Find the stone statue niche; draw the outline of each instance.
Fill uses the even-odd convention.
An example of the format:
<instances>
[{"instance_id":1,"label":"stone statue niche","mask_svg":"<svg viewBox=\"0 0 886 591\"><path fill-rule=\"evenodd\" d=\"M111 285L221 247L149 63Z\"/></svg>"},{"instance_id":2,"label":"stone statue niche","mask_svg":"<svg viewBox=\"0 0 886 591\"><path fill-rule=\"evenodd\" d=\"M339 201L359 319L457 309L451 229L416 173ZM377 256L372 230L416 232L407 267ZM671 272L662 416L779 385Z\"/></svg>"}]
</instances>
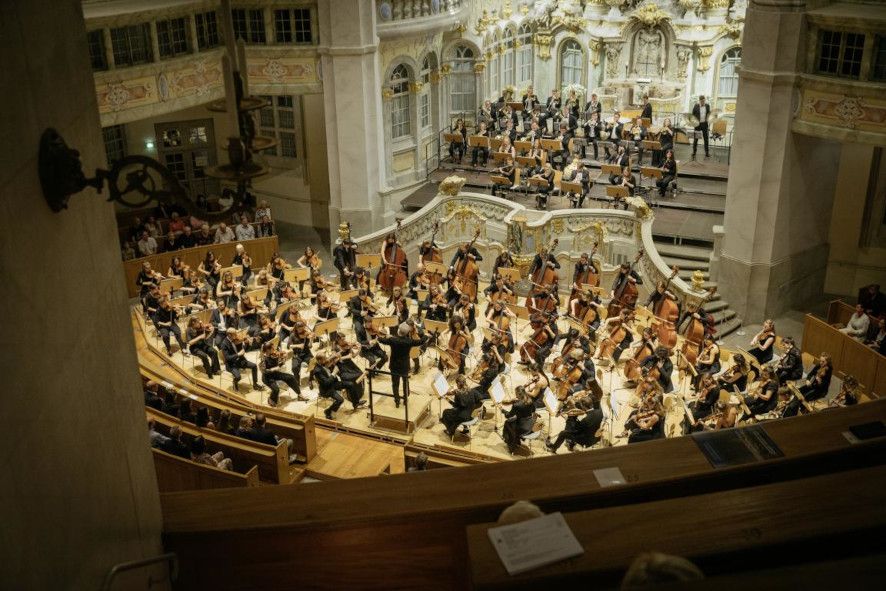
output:
<instances>
[{"instance_id":1,"label":"stone statue niche","mask_svg":"<svg viewBox=\"0 0 886 591\"><path fill-rule=\"evenodd\" d=\"M641 78L657 79L661 77L667 66L666 60L667 54L665 35L659 27L648 27L639 30L635 33L632 56L631 73L634 77Z\"/></svg>"}]
</instances>

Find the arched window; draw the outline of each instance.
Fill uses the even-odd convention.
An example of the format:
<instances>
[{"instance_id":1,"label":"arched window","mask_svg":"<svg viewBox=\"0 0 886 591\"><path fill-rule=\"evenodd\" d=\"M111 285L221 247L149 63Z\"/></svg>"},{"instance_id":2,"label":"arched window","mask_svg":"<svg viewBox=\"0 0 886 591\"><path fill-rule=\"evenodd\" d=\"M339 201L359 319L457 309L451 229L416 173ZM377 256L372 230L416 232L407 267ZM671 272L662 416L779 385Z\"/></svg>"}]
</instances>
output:
<instances>
[{"instance_id":1,"label":"arched window","mask_svg":"<svg viewBox=\"0 0 886 591\"><path fill-rule=\"evenodd\" d=\"M502 43L503 52L502 57L502 86L515 85L515 50L514 43L515 37L512 29L506 29Z\"/></svg>"},{"instance_id":2,"label":"arched window","mask_svg":"<svg viewBox=\"0 0 886 591\"><path fill-rule=\"evenodd\" d=\"M476 105L476 92L475 75L473 69L473 65L475 58L474 52L470 47L459 45L454 48L451 63L451 76L450 110L451 114L473 112Z\"/></svg>"},{"instance_id":3,"label":"arched window","mask_svg":"<svg viewBox=\"0 0 886 591\"><path fill-rule=\"evenodd\" d=\"M491 56L489 59L489 89L496 97L501 88L500 67L500 61L498 52L499 40L497 33L496 33L492 40L492 42L489 46L489 51L491 52Z\"/></svg>"},{"instance_id":4,"label":"arched window","mask_svg":"<svg viewBox=\"0 0 886 591\"><path fill-rule=\"evenodd\" d=\"M430 56L425 56L421 68L419 78L422 83L422 89L418 99L419 101L419 128L424 129L431 125L431 110L430 87L430 81L431 63Z\"/></svg>"},{"instance_id":5,"label":"arched window","mask_svg":"<svg viewBox=\"0 0 886 591\"><path fill-rule=\"evenodd\" d=\"M572 84L582 84L583 56L581 48L578 42L572 39L562 42L560 54L560 87Z\"/></svg>"},{"instance_id":6,"label":"arched window","mask_svg":"<svg viewBox=\"0 0 886 591\"><path fill-rule=\"evenodd\" d=\"M517 73L519 82L522 83L532 80L533 56L532 34L528 24L523 24L518 31L518 37L519 47L517 50Z\"/></svg>"},{"instance_id":7,"label":"arched window","mask_svg":"<svg viewBox=\"0 0 886 591\"><path fill-rule=\"evenodd\" d=\"M391 123L392 139L396 139L404 136L408 136L411 132L410 117L409 74L405 66L401 64L394 68L390 78L390 86L393 93L391 101Z\"/></svg>"},{"instance_id":8,"label":"arched window","mask_svg":"<svg viewBox=\"0 0 886 591\"><path fill-rule=\"evenodd\" d=\"M738 80L738 75L736 68L741 62L741 47L733 47L725 52L720 60L719 73L718 98L737 96Z\"/></svg>"}]
</instances>

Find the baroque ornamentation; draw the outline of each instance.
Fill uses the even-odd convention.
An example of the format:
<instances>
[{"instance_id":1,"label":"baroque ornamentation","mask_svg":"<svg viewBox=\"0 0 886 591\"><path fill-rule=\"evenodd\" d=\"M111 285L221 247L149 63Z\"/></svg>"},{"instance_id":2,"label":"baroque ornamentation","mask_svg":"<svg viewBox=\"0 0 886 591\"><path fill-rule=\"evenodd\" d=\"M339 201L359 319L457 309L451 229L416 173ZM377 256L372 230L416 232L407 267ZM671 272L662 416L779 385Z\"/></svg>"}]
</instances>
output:
<instances>
[{"instance_id":1,"label":"baroque ornamentation","mask_svg":"<svg viewBox=\"0 0 886 591\"><path fill-rule=\"evenodd\" d=\"M545 33L537 32L534 36L534 43L536 51L536 55L543 60L549 60L551 57L551 47L553 36L549 33Z\"/></svg>"},{"instance_id":2,"label":"baroque ornamentation","mask_svg":"<svg viewBox=\"0 0 886 591\"><path fill-rule=\"evenodd\" d=\"M698 50L698 59L697 70L701 73L703 73L710 69L710 59L713 52L713 46L699 46L697 52Z\"/></svg>"},{"instance_id":3,"label":"baroque ornamentation","mask_svg":"<svg viewBox=\"0 0 886 591\"><path fill-rule=\"evenodd\" d=\"M391 88L387 87L383 87L381 90L383 100L389 100L393 98L394 94L393 90Z\"/></svg>"},{"instance_id":4,"label":"baroque ornamentation","mask_svg":"<svg viewBox=\"0 0 886 591\"><path fill-rule=\"evenodd\" d=\"M440 184L438 188L438 193L440 194L456 196L458 195L466 182L466 178L455 175L452 175L445 178ZM447 209L448 207L456 202L447 203ZM447 213L451 213L451 211L447 211Z\"/></svg>"},{"instance_id":5,"label":"baroque ornamentation","mask_svg":"<svg viewBox=\"0 0 886 591\"><path fill-rule=\"evenodd\" d=\"M589 49L591 53L591 59L592 63L595 67L599 65L603 51L604 47L604 42L600 39L594 39L589 42Z\"/></svg>"},{"instance_id":6,"label":"baroque ornamentation","mask_svg":"<svg viewBox=\"0 0 886 591\"><path fill-rule=\"evenodd\" d=\"M670 15L664 11L655 3L649 3L639 7L629 14L629 21L639 21L645 28L651 28L670 20Z\"/></svg>"},{"instance_id":7,"label":"baroque ornamentation","mask_svg":"<svg viewBox=\"0 0 886 591\"><path fill-rule=\"evenodd\" d=\"M475 74L481 74L485 71L486 64L482 62L478 62L473 65L473 70Z\"/></svg>"},{"instance_id":8,"label":"baroque ornamentation","mask_svg":"<svg viewBox=\"0 0 886 591\"><path fill-rule=\"evenodd\" d=\"M680 46L677 50L677 55L678 69L677 73L678 79L682 81L686 79L688 66L692 53L691 49L687 46Z\"/></svg>"},{"instance_id":9,"label":"baroque ornamentation","mask_svg":"<svg viewBox=\"0 0 886 591\"><path fill-rule=\"evenodd\" d=\"M723 36L727 36L735 40L739 40L742 34L743 28L739 22L731 21L724 24L720 27L720 32Z\"/></svg>"},{"instance_id":10,"label":"baroque ornamentation","mask_svg":"<svg viewBox=\"0 0 886 591\"><path fill-rule=\"evenodd\" d=\"M635 213L638 219L644 220L652 216L652 212L643 198L635 197L630 197L626 199L627 203L635 208Z\"/></svg>"},{"instance_id":11,"label":"baroque ornamentation","mask_svg":"<svg viewBox=\"0 0 886 591\"><path fill-rule=\"evenodd\" d=\"M607 76L610 78L615 78L618 73L619 59L623 46L623 42L611 42L606 44Z\"/></svg>"},{"instance_id":12,"label":"baroque ornamentation","mask_svg":"<svg viewBox=\"0 0 886 591\"><path fill-rule=\"evenodd\" d=\"M422 90L423 86L423 83L419 82L412 82L414 83L410 83L409 88L412 93L418 93Z\"/></svg>"}]
</instances>

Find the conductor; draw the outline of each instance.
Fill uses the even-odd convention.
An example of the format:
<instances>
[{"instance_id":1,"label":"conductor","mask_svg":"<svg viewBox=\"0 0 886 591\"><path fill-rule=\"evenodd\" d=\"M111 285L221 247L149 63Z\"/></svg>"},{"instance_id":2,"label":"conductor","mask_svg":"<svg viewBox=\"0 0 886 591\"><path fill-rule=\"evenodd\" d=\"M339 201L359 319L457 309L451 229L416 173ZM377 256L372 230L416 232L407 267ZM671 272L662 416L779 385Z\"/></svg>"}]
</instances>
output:
<instances>
[{"instance_id":1,"label":"conductor","mask_svg":"<svg viewBox=\"0 0 886 591\"><path fill-rule=\"evenodd\" d=\"M410 352L412 348L423 345L427 337L415 339L409 337L411 330L410 325L404 322L399 325L396 336L378 338L379 342L390 347L389 367L391 374L392 390L396 407L400 407L400 382L402 377L404 386L404 394L408 396L408 377L410 369Z\"/></svg>"}]
</instances>

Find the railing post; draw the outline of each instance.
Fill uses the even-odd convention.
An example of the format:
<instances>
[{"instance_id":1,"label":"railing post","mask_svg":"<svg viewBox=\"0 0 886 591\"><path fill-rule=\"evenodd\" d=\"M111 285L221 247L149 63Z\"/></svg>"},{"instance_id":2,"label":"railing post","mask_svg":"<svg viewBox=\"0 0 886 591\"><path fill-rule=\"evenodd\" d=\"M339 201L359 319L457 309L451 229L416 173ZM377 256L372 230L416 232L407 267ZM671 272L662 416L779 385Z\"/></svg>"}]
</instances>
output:
<instances>
[{"instance_id":1,"label":"railing post","mask_svg":"<svg viewBox=\"0 0 886 591\"><path fill-rule=\"evenodd\" d=\"M720 261L721 257L724 233L724 229L722 225L715 225L713 228L714 239L712 251L709 258L709 273L710 281L714 281L718 280Z\"/></svg>"}]
</instances>

